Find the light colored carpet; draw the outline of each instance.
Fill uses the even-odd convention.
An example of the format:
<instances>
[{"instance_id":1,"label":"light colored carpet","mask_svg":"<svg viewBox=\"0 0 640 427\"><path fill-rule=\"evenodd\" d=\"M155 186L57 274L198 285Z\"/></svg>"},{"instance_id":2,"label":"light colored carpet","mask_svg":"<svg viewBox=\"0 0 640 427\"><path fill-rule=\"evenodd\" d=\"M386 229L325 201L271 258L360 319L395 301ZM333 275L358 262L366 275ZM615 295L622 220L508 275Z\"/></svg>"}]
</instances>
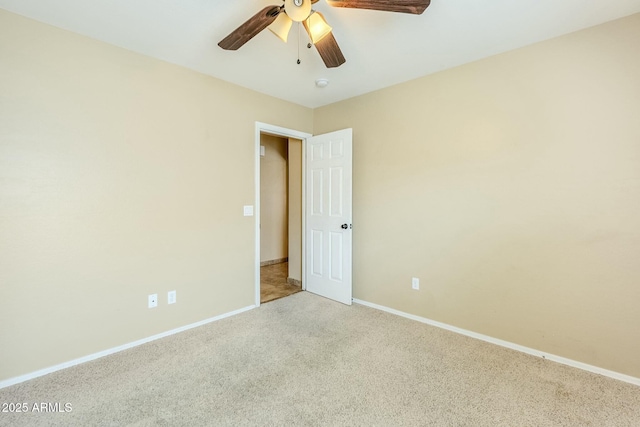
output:
<instances>
[{"instance_id":1,"label":"light colored carpet","mask_svg":"<svg viewBox=\"0 0 640 427\"><path fill-rule=\"evenodd\" d=\"M104 358L0 390L0 402L56 402L72 404L72 413L0 414L1 426L241 426L245 425L418 426L640 426L640 388L496 346L359 305L348 307L302 291L251 311Z\"/></svg>"}]
</instances>

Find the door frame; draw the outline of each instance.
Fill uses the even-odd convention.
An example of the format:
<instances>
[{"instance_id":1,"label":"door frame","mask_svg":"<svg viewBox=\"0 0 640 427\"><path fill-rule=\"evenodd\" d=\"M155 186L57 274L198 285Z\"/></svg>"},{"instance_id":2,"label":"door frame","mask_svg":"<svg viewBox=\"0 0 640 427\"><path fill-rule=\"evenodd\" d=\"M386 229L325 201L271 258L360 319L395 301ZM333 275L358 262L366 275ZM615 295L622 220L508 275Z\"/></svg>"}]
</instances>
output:
<instances>
[{"instance_id":1,"label":"door frame","mask_svg":"<svg viewBox=\"0 0 640 427\"><path fill-rule=\"evenodd\" d=\"M300 131L260 122L255 122L255 141L254 154L255 164L254 168L255 184L255 197L254 201L255 205L254 213L255 219L254 223L255 235L255 248L254 252L255 262L254 270L255 302L256 307L260 307L260 183L260 135L262 133L289 138L289 137L298 139L302 141L302 249L302 289L305 289L306 266L305 231L306 224L305 211L306 200L305 196L306 172L305 162L306 154L306 141L312 134Z\"/></svg>"}]
</instances>

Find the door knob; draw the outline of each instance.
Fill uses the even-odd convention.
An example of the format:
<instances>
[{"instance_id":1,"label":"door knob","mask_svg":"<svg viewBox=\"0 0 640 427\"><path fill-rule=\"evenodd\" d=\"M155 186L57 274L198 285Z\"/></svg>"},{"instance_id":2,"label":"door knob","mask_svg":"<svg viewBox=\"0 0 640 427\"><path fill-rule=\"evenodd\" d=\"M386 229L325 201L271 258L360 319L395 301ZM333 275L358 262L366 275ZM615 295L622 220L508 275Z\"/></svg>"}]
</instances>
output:
<instances>
[{"instance_id":1,"label":"door knob","mask_svg":"<svg viewBox=\"0 0 640 427\"><path fill-rule=\"evenodd\" d=\"M343 229L348 229L348 224L342 224L341 227Z\"/></svg>"}]
</instances>

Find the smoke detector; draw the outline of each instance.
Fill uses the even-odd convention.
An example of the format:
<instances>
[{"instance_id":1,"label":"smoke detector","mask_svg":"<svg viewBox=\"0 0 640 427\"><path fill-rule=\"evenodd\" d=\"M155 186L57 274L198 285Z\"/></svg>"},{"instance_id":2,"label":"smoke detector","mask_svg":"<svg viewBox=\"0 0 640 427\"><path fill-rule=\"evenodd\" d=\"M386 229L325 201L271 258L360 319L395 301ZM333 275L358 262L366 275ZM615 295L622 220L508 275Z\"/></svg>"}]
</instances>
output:
<instances>
[{"instance_id":1,"label":"smoke detector","mask_svg":"<svg viewBox=\"0 0 640 427\"><path fill-rule=\"evenodd\" d=\"M320 88L324 88L325 87L329 84L329 80L325 78L319 78L321 79L317 79L315 82L316 87Z\"/></svg>"}]
</instances>

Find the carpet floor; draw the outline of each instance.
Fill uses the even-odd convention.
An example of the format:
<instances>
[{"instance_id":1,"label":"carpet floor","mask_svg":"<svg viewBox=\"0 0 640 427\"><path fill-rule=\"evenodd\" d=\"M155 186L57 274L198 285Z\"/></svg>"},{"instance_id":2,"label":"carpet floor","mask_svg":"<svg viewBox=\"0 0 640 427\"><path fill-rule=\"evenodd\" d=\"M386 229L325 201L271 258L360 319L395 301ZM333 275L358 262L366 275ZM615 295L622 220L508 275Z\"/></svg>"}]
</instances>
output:
<instances>
[{"instance_id":1,"label":"carpet floor","mask_svg":"<svg viewBox=\"0 0 640 427\"><path fill-rule=\"evenodd\" d=\"M572 368L359 305L348 307L303 291L247 312L106 357L0 390L0 402L52 403L70 404L71 412L0 413L0 425L9 426L343 426L640 426L640 387Z\"/></svg>"}]
</instances>

